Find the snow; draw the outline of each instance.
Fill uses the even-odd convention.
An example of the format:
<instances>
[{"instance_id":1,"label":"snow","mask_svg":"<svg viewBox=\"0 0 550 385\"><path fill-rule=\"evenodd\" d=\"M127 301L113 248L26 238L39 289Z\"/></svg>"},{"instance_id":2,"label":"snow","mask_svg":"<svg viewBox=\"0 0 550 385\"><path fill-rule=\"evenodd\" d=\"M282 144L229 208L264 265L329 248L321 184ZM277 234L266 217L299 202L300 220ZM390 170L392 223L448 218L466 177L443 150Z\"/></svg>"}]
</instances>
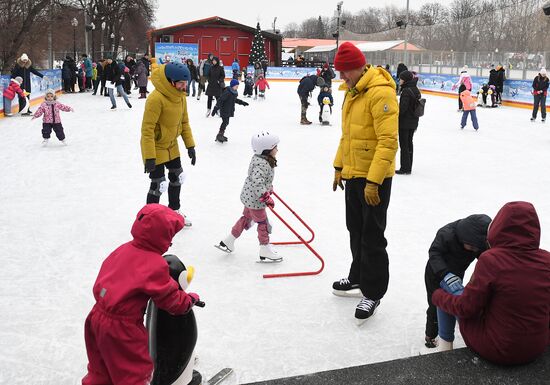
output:
<instances>
[{"instance_id":1,"label":"snow","mask_svg":"<svg viewBox=\"0 0 550 385\"><path fill-rule=\"evenodd\" d=\"M250 107L236 106L236 117L231 119L227 132L230 141L222 146L214 141L221 119L204 117L207 101L188 98L189 114L197 147L197 165L192 167L184 151L182 158L187 178L182 190L183 209L193 221L193 227L178 234L170 251L197 269L190 289L199 293L208 306L196 310L199 330L197 369L208 379L224 366L236 369L227 384L257 381L394 359L422 353L426 305L424 279L427 251L439 227L476 212L493 216L506 201L530 200L538 210L543 231L541 245L547 248L550 205L547 194L550 178L543 165L550 161L548 128L539 122L531 123L529 110L512 108L478 109L480 131L475 133L470 124L461 132L456 99L427 95L426 113L416 134L413 175L394 177L386 233L390 263L390 286L375 316L361 327L356 327L353 315L358 299L336 297L330 293L332 282L347 275L351 259L345 222L343 191L332 192L332 162L340 135L340 108L334 108L333 126L319 126L317 105L307 111L313 126L299 126L300 108L295 82L272 82L265 101L249 100ZM23 117L1 119L0 164L4 165L0 197L2 217L0 221L0 384L79 384L87 363L83 334L84 320L93 304L92 287L102 261L118 245L129 240L134 216L144 203L149 182L142 166L139 143L144 100L137 100L134 91L131 111L119 99L117 111L111 111L108 98L87 94L65 95L59 99L77 110L62 115L69 146L62 146L54 137L49 147L41 147L41 121ZM243 211L239 196L251 155L250 136L261 128L277 133L281 139L274 185L277 192L317 233L312 245L326 261L326 269L318 276L263 280L264 273L316 270L320 262L303 246L282 246L277 249L286 258L282 264L256 264L258 249L255 227L241 236L233 254L225 254L212 246L224 237ZM293 235L270 213L274 231L272 240L294 240ZM289 220L292 216L278 203L275 209ZM343 94L335 91L335 106L342 105ZM305 238L308 234L295 221L291 221ZM464 346L460 336L454 346Z\"/></svg>"}]
</instances>

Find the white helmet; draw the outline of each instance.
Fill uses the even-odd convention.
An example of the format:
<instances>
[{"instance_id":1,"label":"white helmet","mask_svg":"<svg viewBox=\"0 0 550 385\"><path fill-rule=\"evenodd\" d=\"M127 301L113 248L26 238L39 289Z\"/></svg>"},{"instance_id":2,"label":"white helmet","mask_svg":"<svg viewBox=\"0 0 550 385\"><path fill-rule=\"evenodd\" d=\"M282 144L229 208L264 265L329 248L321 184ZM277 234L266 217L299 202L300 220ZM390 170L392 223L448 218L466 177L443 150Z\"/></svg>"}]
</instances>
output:
<instances>
[{"instance_id":1,"label":"white helmet","mask_svg":"<svg viewBox=\"0 0 550 385\"><path fill-rule=\"evenodd\" d=\"M266 131L262 131L257 134L253 135L251 141L252 149L256 155L260 155L266 150L271 150L277 146L279 142L278 136L271 134Z\"/></svg>"}]
</instances>

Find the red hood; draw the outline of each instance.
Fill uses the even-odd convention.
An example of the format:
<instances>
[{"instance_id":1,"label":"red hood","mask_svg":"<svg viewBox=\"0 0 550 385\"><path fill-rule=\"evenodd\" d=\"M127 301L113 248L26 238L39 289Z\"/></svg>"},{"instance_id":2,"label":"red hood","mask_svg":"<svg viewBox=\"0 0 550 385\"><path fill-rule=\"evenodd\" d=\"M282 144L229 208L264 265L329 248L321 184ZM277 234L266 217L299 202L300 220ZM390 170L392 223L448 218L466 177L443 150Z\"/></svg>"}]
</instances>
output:
<instances>
[{"instance_id":1,"label":"red hood","mask_svg":"<svg viewBox=\"0 0 550 385\"><path fill-rule=\"evenodd\" d=\"M510 202L504 205L499 211L489 227L487 239L491 248L498 247L502 247L520 249L538 249L540 241L540 225L538 217L534 207L530 202Z\"/></svg>"},{"instance_id":2,"label":"red hood","mask_svg":"<svg viewBox=\"0 0 550 385\"><path fill-rule=\"evenodd\" d=\"M131 230L131 233L134 238L133 243L139 248L158 252L162 254L166 252L170 246L173 238L184 226L184 218L179 214L167 207L159 204L148 204L139 211Z\"/></svg>"}]
</instances>

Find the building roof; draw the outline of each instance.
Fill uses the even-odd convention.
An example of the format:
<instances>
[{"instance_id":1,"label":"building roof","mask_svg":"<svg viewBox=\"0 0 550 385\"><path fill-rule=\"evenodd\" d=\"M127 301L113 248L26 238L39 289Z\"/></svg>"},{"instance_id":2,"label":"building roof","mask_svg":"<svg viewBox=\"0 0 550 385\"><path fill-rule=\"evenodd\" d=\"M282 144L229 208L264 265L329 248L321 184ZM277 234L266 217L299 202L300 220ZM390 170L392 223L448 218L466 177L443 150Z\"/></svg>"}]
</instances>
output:
<instances>
[{"instance_id":1,"label":"building roof","mask_svg":"<svg viewBox=\"0 0 550 385\"><path fill-rule=\"evenodd\" d=\"M315 39L293 38L284 38L282 46L286 48L305 47L311 47L331 45L335 45L335 39ZM340 40L340 44L344 42L349 41L356 44L365 42L363 41Z\"/></svg>"},{"instance_id":2,"label":"building roof","mask_svg":"<svg viewBox=\"0 0 550 385\"><path fill-rule=\"evenodd\" d=\"M197 20L157 29L153 29L149 31L149 34L159 36L157 35L167 34L184 29L190 28L198 26L204 26L211 25L235 27L239 29L247 31L255 34L256 28L252 27L242 24L217 16L213 16L208 18ZM262 30L262 35L267 38L272 39L278 40L282 40L282 35Z\"/></svg>"},{"instance_id":3,"label":"building roof","mask_svg":"<svg viewBox=\"0 0 550 385\"><path fill-rule=\"evenodd\" d=\"M404 50L404 40L397 40L395 41L387 41L365 42L360 42L350 41L354 44L363 52L370 52L392 50ZM315 46L305 51L305 53L330 52L336 49L336 44L329 45L321 45ZM408 42L407 47L407 51L420 51L424 49L422 49Z\"/></svg>"}]
</instances>

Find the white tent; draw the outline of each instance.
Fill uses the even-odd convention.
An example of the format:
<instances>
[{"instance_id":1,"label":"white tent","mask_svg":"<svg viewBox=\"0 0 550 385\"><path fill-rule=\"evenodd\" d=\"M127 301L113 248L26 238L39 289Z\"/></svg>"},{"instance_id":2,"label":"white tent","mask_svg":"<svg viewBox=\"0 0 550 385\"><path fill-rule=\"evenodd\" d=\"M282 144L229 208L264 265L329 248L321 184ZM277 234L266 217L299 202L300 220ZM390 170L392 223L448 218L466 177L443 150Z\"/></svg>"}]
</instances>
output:
<instances>
[{"instance_id":1,"label":"white tent","mask_svg":"<svg viewBox=\"0 0 550 385\"><path fill-rule=\"evenodd\" d=\"M403 43L403 40L396 40L394 41L384 41L370 42L362 43L355 45L363 52L367 52L386 51L391 49Z\"/></svg>"}]
</instances>

